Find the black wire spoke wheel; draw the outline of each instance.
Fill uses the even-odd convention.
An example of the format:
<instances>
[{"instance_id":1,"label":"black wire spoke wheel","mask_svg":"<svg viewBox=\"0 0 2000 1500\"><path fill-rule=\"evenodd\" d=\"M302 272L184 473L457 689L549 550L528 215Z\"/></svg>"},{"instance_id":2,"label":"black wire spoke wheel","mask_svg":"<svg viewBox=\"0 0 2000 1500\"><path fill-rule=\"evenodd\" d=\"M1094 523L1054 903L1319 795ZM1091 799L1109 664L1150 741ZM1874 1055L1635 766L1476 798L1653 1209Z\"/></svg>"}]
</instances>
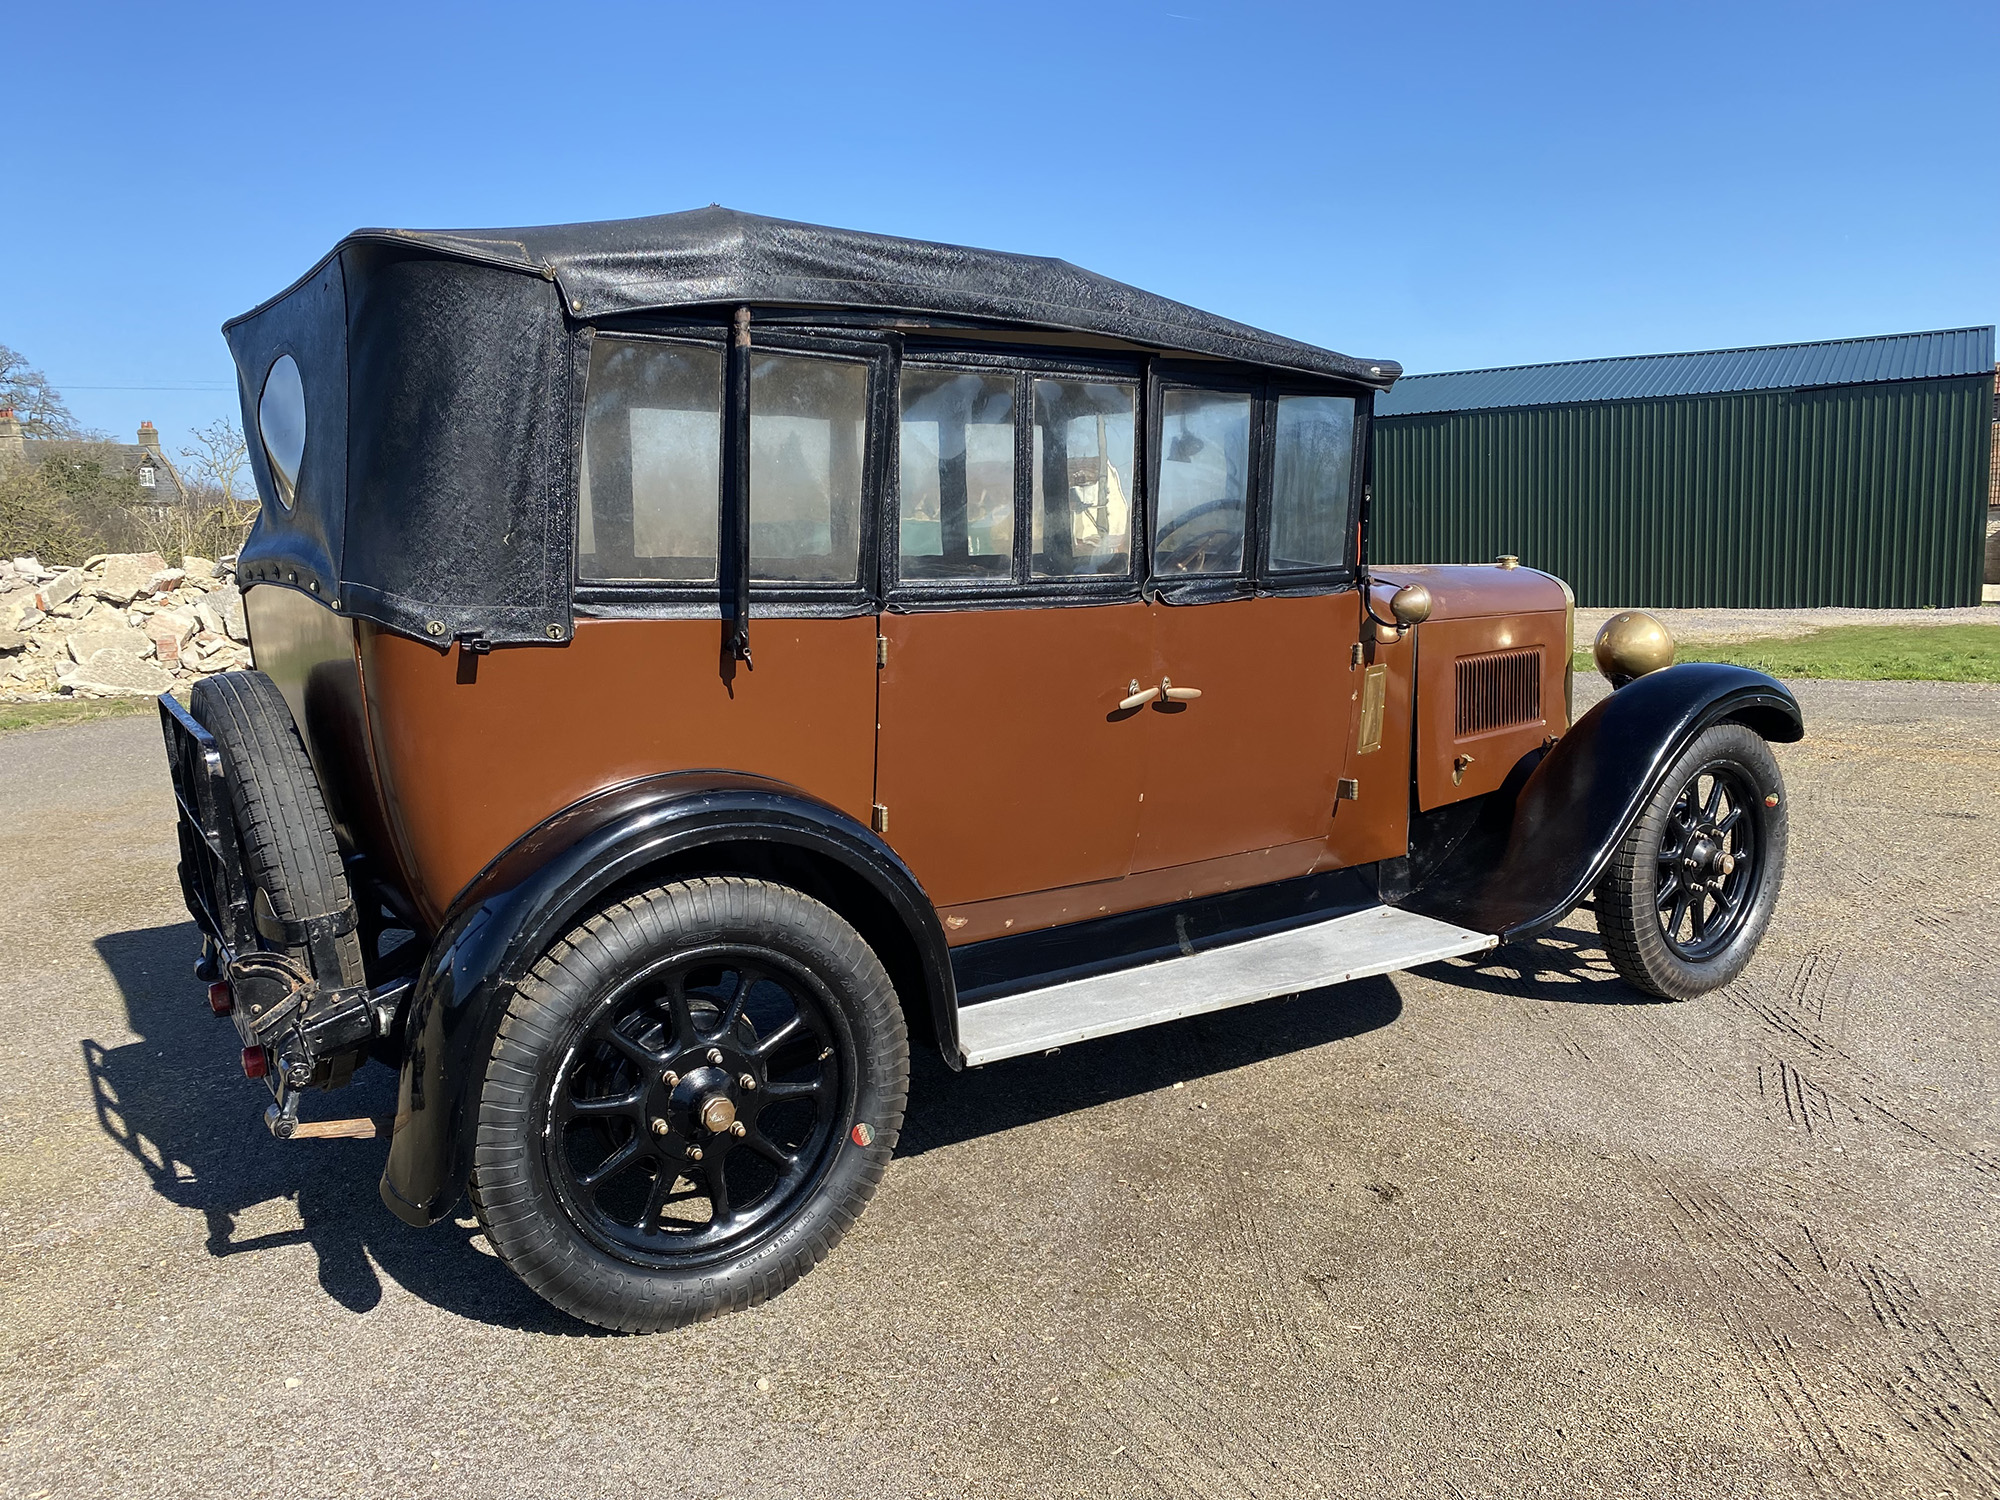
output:
<instances>
[{"instance_id":1,"label":"black wire spoke wheel","mask_svg":"<svg viewBox=\"0 0 2000 1500\"><path fill-rule=\"evenodd\" d=\"M682 1325L774 1296L826 1257L875 1192L896 1146L908 1090L908 1040L897 994L878 956L841 915L795 888L734 875L682 879L608 904L554 943L517 988L498 1024L480 1091L470 1190L480 1222L499 1257L542 1297L569 1314L610 1329L645 1332Z\"/></svg>"},{"instance_id":2,"label":"black wire spoke wheel","mask_svg":"<svg viewBox=\"0 0 2000 1500\"><path fill-rule=\"evenodd\" d=\"M1667 817L1667 835L1661 841L1655 902L1666 944L1675 955L1689 963L1699 963L1726 948L1746 919L1758 881L1756 829L1763 809L1762 798L1738 767L1718 765L1704 768L1680 786Z\"/></svg>"},{"instance_id":3,"label":"black wire spoke wheel","mask_svg":"<svg viewBox=\"0 0 2000 1500\"><path fill-rule=\"evenodd\" d=\"M1627 984L1663 999L1689 999L1728 983L1747 966L1770 920L1781 886L1787 834L1787 812L1782 777L1766 743L1749 728L1731 723L1708 728L1678 757L1624 837L1595 891L1598 925L1608 954Z\"/></svg>"},{"instance_id":4,"label":"black wire spoke wheel","mask_svg":"<svg viewBox=\"0 0 2000 1500\"><path fill-rule=\"evenodd\" d=\"M549 1112L548 1145L551 1176L578 1228L601 1247L641 1263L697 1264L755 1237L813 1186L827 1162L848 1100L852 1053L823 986L815 977L770 950L711 948L658 961L605 999L562 1065Z\"/></svg>"}]
</instances>

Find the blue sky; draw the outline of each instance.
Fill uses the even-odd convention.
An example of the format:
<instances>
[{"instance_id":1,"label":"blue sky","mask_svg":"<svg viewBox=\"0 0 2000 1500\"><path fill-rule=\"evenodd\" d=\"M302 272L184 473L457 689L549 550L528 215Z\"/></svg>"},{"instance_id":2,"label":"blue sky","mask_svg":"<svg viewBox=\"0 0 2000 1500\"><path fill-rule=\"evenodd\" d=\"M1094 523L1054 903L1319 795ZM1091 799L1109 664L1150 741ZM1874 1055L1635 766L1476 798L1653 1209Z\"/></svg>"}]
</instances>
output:
<instances>
[{"instance_id":1,"label":"blue sky","mask_svg":"<svg viewBox=\"0 0 2000 1500\"><path fill-rule=\"evenodd\" d=\"M488 226L638 215L708 204L911 236L1055 255L1232 317L1416 371L1956 326L2000 319L1999 5L1265 5L1064 3L863 5L206 5L75 4L13 8L0 52L14 150L0 195L0 338L49 372L84 422L123 435L151 417L173 450L188 427L237 408L219 323L282 288L354 226Z\"/></svg>"}]
</instances>

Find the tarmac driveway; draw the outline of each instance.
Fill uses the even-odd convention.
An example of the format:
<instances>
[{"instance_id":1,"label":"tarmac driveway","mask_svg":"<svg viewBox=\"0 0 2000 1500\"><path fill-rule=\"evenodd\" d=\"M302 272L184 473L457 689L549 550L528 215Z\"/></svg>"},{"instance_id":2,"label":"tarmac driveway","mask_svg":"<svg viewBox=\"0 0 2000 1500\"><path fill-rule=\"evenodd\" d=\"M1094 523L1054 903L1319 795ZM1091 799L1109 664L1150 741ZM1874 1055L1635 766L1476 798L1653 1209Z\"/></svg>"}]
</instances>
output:
<instances>
[{"instance_id":1,"label":"tarmac driveway","mask_svg":"<svg viewBox=\"0 0 2000 1500\"><path fill-rule=\"evenodd\" d=\"M156 725L143 718L0 736L0 1490L17 1496L292 1495L1104 1496L1988 1496L2000 1489L2000 1115L1993 978L2000 955L2000 688L1920 683L1801 684L1812 737L1779 753L1792 784L1793 861L1777 923L1741 983L1689 1005L1646 1004L1612 977L1584 913L1540 944L954 1075L920 1064L904 1144L877 1201L831 1260L766 1307L673 1335L605 1337L547 1311L486 1254L469 1220L414 1232L378 1205L379 1142L273 1142L259 1124L265 1094L237 1076L236 1044L189 974L197 939L176 898L170 802ZM387 1112L393 1080L378 1068L352 1093L308 1101L321 1114Z\"/></svg>"}]
</instances>

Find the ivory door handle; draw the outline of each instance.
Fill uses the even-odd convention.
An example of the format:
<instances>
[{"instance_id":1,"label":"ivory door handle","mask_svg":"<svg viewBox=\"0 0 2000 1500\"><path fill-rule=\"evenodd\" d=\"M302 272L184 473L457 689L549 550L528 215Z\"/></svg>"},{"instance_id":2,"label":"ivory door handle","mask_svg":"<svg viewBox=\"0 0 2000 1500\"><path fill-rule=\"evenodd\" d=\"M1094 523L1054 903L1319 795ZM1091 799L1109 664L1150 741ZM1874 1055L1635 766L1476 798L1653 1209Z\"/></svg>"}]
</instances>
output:
<instances>
[{"instance_id":1,"label":"ivory door handle","mask_svg":"<svg viewBox=\"0 0 2000 1500\"><path fill-rule=\"evenodd\" d=\"M1190 701L1198 699L1203 695L1200 689L1183 687L1179 688L1173 687L1168 679L1163 679L1160 692L1169 701Z\"/></svg>"},{"instance_id":2,"label":"ivory door handle","mask_svg":"<svg viewBox=\"0 0 2000 1500\"><path fill-rule=\"evenodd\" d=\"M1119 701L1118 706L1119 711L1131 710L1152 701L1160 696L1160 689L1154 688L1140 690L1136 678L1130 682L1130 694Z\"/></svg>"}]
</instances>

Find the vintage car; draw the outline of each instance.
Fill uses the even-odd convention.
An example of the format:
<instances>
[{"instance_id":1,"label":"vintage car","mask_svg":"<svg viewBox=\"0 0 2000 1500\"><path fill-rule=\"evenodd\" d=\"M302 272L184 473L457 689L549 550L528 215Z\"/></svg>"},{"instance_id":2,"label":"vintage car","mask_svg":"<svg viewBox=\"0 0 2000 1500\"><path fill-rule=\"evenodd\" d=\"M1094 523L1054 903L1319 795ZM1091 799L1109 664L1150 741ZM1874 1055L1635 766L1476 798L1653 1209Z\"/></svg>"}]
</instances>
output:
<instances>
[{"instance_id":1,"label":"vintage car","mask_svg":"<svg viewBox=\"0 0 2000 1500\"><path fill-rule=\"evenodd\" d=\"M1401 371L1248 328L1054 261L810 226L712 208L634 221L498 231L353 233L292 288L228 325L263 510L238 563L256 666L160 701L180 811L183 891L207 941L198 970L274 1097L266 1121L278 1137L371 1133L371 1121L301 1118L301 1100L373 1058L401 1071L380 1195L413 1226L445 1218L466 1192L497 1254L538 1293L576 1317L627 1331L666 1328L771 1296L825 1257L883 1179L905 1111L911 1033L959 1069L1481 950L1546 930L1587 900L1619 973L1651 995L1688 998L1732 979L1758 945L1780 890L1787 806L1767 740L1797 740L1802 717L1780 683L1734 666L1680 664L1650 621L1625 620L1598 645L1617 690L1572 724L1573 600L1562 581L1522 565L1370 567L1368 485L1370 403Z\"/></svg>"}]
</instances>

